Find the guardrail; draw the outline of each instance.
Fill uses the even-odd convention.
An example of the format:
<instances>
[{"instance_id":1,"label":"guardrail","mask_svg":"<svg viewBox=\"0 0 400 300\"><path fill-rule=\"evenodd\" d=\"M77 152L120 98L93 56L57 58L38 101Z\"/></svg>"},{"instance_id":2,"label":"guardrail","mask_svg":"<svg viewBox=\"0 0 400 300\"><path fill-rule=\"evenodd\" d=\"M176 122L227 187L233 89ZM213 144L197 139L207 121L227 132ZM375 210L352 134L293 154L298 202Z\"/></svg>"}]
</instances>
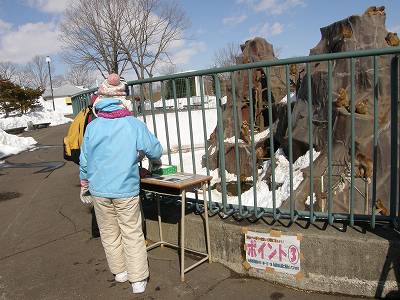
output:
<instances>
[{"instance_id":1,"label":"guardrail","mask_svg":"<svg viewBox=\"0 0 400 300\"><path fill-rule=\"evenodd\" d=\"M209 210L211 214L219 214L223 217L249 218L255 220L270 216L273 220L287 219L294 223L298 218L307 219L312 223L318 220L324 220L331 224L337 221L348 221L351 226L357 221L369 222L373 228L377 221L388 222L397 226L400 215L399 204L399 170L398 91L399 87L398 58L400 47L354 51L266 61L220 68L216 68L156 77L141 80L129 81L130 93L138 95L139 101L132 101L132 109L135 116L141 118L149 126L156 136L160 137L157 127L161 128L166 150L166 161L177 164L182 172L188 164L184 163L185 145L190 153L192 173L204 172L208 175L214 174L220 187L220 193L209 190ZM269 71L274 67L284 67L287 99L292 91L289 76L289 66L293 64L305 64L305 74L303 78L306 82L307 92L307 120L309 148L308 153L309 164L307 168L309 176L309 210L299 210L296 206L295 191L294 187L292 114L293 110L292 102L287 100L287 128L289 173L289 195L286 200L287 208L282 208L276 199L277 186L276 177L276 150L274 146L273 117L272 109L268 109L269 137L269 163L272 169L271 182L272 206L259 206L257 191L258 171L255 144L254 100L252 83L255 70L262 70L267 79L267 95L266 104L268 108L272 108L271 76ZM229 203L227 187L226 159L226 151L218 151L218 173L210 169L209 134L210 130L207 126L211 112L205 107L204 78L211 77L214 85L216 106L213 118L216 123L216 149L225 149L224 124L223 118L225 101L221 93L220 74L229 73L231 92L229 99L233 108L235 162L237 174L241 174L239 154L240 134L238 108L238 96L236 92L237 72L247 69L248 77L250 144L250 153L248 159L252 161L253 199L252 205L242 203L242 186L237 175L236 184L237 203ZM371 57L372 67L373 127L373 174L371 183L366 181L364 192L356 187L356 148L355 141L356 135L355 126L356 76L355 71L357 59ZM377 215L377 164L379 93L379 58L390 54L390 92L391 96L390 131L390 187L389 216ZM335 61L343 59L348 60L350 65L350 106L351 122L350 161L341 174L333 174L332 148L333 144L333 70ZM313 130L313 111L311 63L327 63L327 119L326 152L327 160L326 169L321 177L321 193L324 192L321 212L314 209L314 191L315 187L313 169L314 153ZM333 176L339 176L345 184L349 184L349 194L348 211L334 211L333 196ZM200 77L200 89L201 107L195 110L191 105L190 77ZM74 115L89 104L90 95L96 91L93 89L73 96L72 100ZM175 83L176 79L186 80L187 104L183 112L179 110ZM154 85L161 91L162 116L154 109L153 92ZM354 208L356 197L360 193L365 202L364 213L357 213ZM173 99L167 101L163 95L165 82L172 82ZM202 160L206 169L199 170L199 156L197 152L200 146L204 150ZM174 108L167 111L165 102L173 100ZM183 116L185 120L185 125L189 132L181 132ZM150 99L150 110L145 109L145 98ZM194 113L198 114L194 125L192 117ZM182 137L190 142L182 145ZM202 140L198 141L200 130ZM170 123L173 118L176 124Z\"/></svg>"}]
</instances>

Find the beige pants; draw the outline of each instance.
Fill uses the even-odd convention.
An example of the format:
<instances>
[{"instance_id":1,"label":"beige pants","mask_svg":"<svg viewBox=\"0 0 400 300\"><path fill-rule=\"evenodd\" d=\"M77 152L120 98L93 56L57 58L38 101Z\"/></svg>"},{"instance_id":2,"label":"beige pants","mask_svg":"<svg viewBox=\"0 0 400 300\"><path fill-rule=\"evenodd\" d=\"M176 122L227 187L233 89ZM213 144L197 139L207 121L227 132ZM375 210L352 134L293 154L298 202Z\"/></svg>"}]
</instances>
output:
<instances>
[{"instance_id":1,"label":"beige pants","mask_svg":"<svg viewBox=\"0 0 400 300\"><path fill-rule=\"evenodd\" d=\"M140 208L139 197L113 199L93 197L93 202L102 242L110 270L113 274L118 274L127 270L129 281L134 282L140 281L145 279L149 276L147 254L142 226L142 221Z\"/></svg>"}]
</instances>

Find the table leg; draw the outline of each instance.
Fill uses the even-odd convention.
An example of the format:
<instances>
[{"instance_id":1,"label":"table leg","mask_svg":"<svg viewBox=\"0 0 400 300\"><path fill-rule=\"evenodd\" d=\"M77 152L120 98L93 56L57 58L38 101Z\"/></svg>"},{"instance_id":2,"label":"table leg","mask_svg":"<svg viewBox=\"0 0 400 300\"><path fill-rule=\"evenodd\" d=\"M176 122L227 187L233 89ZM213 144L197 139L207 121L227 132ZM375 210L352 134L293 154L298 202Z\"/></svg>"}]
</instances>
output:
<instances>
[{"instance_id":1,"label":"table leg","mask_svg":"<svg viewBox=\"0 0 400 300\"><path fill-rule=\"evenodd\" d=\"M181 280L183 283L184 279L184 273L185 267L184 263L185 241L185 211L186 193L184 189L181 193L181 202L182 200L181 209L181 258L180 256L181 264Z\"/></svg>"},{"instance_id":2,"label":"table leg","mask_svg":"<svg viewBox=\"0 0 400 300\"><path fill-rule=\"evenodd\" d=\"M206 238L207 248L208 260L210 264L211 262L211 253L210 238L209 227L208 216L208 212L207 193L206 184L204 184L202 185L203 193L204 208L204 212L206 231Z\"/></svg>"},{"instance_id":3,"label":"table leg","mask_svg":"<svg viewBox=\"0 0 400 300\"><path fill-rule=\"evenodd\" d=\"M158 195L156 195L157 201L157 206L158 222L159 230L159 234L161 245L161 247L165 246L163 244L164 240L163 240L162 223L161 215L160 204L160 196Z\"/></svg>"}]
</instances>

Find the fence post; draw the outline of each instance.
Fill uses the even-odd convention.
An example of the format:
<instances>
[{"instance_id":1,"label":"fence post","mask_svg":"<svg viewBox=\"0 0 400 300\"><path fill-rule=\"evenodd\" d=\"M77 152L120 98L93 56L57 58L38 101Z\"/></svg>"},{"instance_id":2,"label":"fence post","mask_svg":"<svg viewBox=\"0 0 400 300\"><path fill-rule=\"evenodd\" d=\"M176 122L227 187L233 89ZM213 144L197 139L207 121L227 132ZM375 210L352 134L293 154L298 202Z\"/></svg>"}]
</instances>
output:
<instances>
[{"instance_id":1,"label":"fence post","mask_svg":"<svg viewBox=\"0 0 400 300\"><path fill-rule=\"evenodd\" d=\"M398 87L399 89L398 80L399 80L398 73L398 57L397 55L392 58L391 65L391 170L390 193L390 216L392 224L395 226L397 225L396 218L396 211L399 205L397 197L398 181Z\"/></svg>"}]
</instances>

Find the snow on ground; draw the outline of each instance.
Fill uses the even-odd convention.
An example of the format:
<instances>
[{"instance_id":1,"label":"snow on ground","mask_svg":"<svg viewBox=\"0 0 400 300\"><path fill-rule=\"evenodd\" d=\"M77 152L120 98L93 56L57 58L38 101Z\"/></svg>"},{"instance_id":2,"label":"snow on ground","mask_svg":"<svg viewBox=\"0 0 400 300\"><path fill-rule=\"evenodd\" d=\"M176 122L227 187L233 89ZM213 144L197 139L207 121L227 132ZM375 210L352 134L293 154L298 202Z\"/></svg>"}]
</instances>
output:
<instances>
[{"instance_id":1,"label":"snow on ground","mask_svg":"<svg viewBox=\"0 0 400 300\"><path fill-rule=\"evenodd\" d=\"M203 99L204 101L204 107L207 108L216 108L216 96L204 95ZM183 98L177 98L176 101L178 109L181 109L187 106L187 98L185 97ZM202 101L201 100L201 96L192 96L190 100L191 105L196 105L200 106ZM164 102L165 102L165 107L168 108L174 108L175 106L175 100L173 99L166 99ZM154 108L163 108L164 106L164 105L162 100L159 100L153 103ZM227 101L227 96L223 96L221 99L221 103L222 105L226 103ZM148 103L144 105L146 105L149 110L151 106L149 102Z\"/></svg>"},{"instance_id":2,"label":"snow on ground","mask_svg":"<svg viewBox=\"0 0 400 300\"><path fill-rule=\"evenodd\" d=\"M269 128L267 128L267 129L263 131L256 134L254 134L254 139L255 143L268 136L269 132ZM229 143L235 143L235 136L230 137L232 138L228 138L224 140L224 142ZM243 140L238 138L238 143L246 143Z\"/></svg>"},{"instance_id":3,"label":"snow on ground","mask_svg":"<svg viewBox=\"0 0 400 300\"><path fill-rule=\"evenodd\" d=\"M14 135L6 133L4 130L0 129L0 158L2 158L10 155L19 153L26 150L34 147L34 146L37 142L31 137L21 137Z\"/></svg>"},{"instance_id":4,"label":"snow on ground","mask_svg":"<svg viewBox=\"0 0 400 300\"><path fill-rule=\"evenodd\" d=\"M62 112L54 112L50 106L43 99L39 99L39 102L44 106L42 107L31 111L26 114L18 116L12 116L5 118L5 116L0 114L0 158L19 153L26 150L33 148L37 142L31 137L21 137L7 133L3 130L14 128L23 127L28 127L28 122L32 122L33 124L50 123L50 126L55 126L73 121L71 119L65 118Z\"/></svg>"},{"instance_id":5,"label":"snow on ground","mask_svg":"<svg viewBox=\"0 0 400 300\"><path fill-rule=\"evenodd\" d=\"M36 110L20 116L13 116L5 118L4 115L0 115L0 129L4 130L13 128L22 127L28 127L28 123L30 120L33 124L46 123L51 123L50 126L55 126L73 121L70 118L66 118L62 112L55 112L49 107L49 103L47 103L41 99L38 101L44 106Z\"/></svg>"},{"instance_id":6,"label":"snow on ground","mask_svg":"<svg viewBox=\"0 0 400 300\"><path fill-rule=\"evenodd\" d=\"M305 202L306 205L311 205L310 202L310 196L307 196L307 198ZM313 204L317 203L316 202L316 196L314 192L313 194Z\"/></svg>"},{"instance_id":7,"label":"snow on ground","mask_svg":"<svg viewBox=\"0 0 400 300\"><path fill-rule=\"evenodd\" d=\"M167 126L165 126L164 117L163 113L154 115L156 127L157 136L163 147L165 152L167 148L166 129L168 129L170 145L171 150L178 150L178 139L176 119L174 112L169 111L166 115L167 119ZM204 136L203 127L202 110L192 110L191 112L193 136L193 142L196 148L199 147L204 146ZM178 111L179 128L181 143L181 147L184 148L190 147L191 143L190 138L190 131L188 111ZM215 128L217 123L217 114L216 109L206 109L205 111L207 138L207 140ZM148 129L154 133L153 124L153 117L151 112L146 112L146 120ZM143 120L143 117L139 117L140 120Z\"/></svg>"},{"instance_id":8,"label":"snow on ground","mask_svg":"<svg viewBox=\"0 0 400 300\"><path fill-rule=\"evenodd\" d=\"M276 207L280 207L283 201L290 196L290 187L289 162L286 158L282 149L278 149L275 154L275 180L277 184L281 184L281 186L275 190ZM261 169L258 170L258 177L256 185L257 207L273 208L272 190L271 192L266 182L261 179L269 167L270 162L266 161ZM293 165L293 191L295 191L303 180L303 175L301 170L309 166L309 151L306 154L298 158ZM201 166L201 161L204 154L204 149L198 149L194 151L196 173L199 174L207 175L207 170ZM182 153L183 171L193 173L192 156L190 149ZM241 201L243 205L250 206L254 206L254 187L246 191L241 194ZM171 153L171 164L176 165L180 170L180 164L179 153ZM211 185L221 181L217 169L209 172L212 177ZM212 201L222 203L222 194L215 189L212 192ZM238 204L238 197L234 196L227 196L227 204ZM226 182L236 181L236 175L225 172ZM163 164L169 164L168 155L164 154L162 158ZM320 153L313 150L313 160L317 159ZM144 167L147 167L147 162L144 162ZM203 199L201 194L199 194L199 199ZM189 193L188 196L194 197L195 196ZM250 176L249 180L253 179Z\"/></svg>"},{"instance_id":9,"label":"snow on ground","mask_svg":"<svg viewBox=\"0 0 400 300\"><path fill-rule=\"evenodd\" d=\"M282 149L278 149L275 154L275 177L276 183L282 185L275 191L276 203L276 207L280 207L281 203L290 196L290 189L289 162L286 158ZM195 169L197 174L207 174L207 170L201 166L202 157L204 154L204 142L202 114L201 110L195 110L191 111L194 147ZM179 114L179 123L182 152L183 171L191 173L193 172L189 125L188 111L181 111ZM257 203L258 207L264 207L269 208L273 207L272 193L269 189L267 183L261 180L268 168L270 162L266 161L261 169L257 170L259 175L257 180L256 187ZM169 133L171 154L171 164L176 165L180 170L180 162L178 148L178 143L175 114L174 112L167 112L167 121ZM300 157L293 165L293 191L297 189L303 179L302 169L309 166L309 151L304 156ZM164 152L162 159L163 164L169 164L166 143L166 136L164 123L164 114L156 114L155 117L157 133L158 138L163 146ZM217 118L216 109L206 109L206 117L207 139L215 128L217 123ZM254 206L254 187L241 194L241 201L243 205ZM212 192L212 201L217 202L222 202L222 194L214 189ZM209 172L213 178L211 185L220 181L218 170L214 170ZM153 118L150 111L146 118L148 128L153 132ZM227 200L228 204L238 204L238 197L234 196L227 196ZM255 135L255 140L265 138L269 132L268 129ZM225 172L226 182L236 181L236 175ZM319 153L314 150L313 155L314 160L318 157ZM224 141L234 142L234 136ZM147 162L144 162L144 167L147 167ZM199 198L203 196L200 193ZM252 180L251 176L248 180Z\"/></svg>"},{"instance_id":10,"label":"snow on ground","mask_svg":"<svg viewBox=\"0 0 400 300\"><path fill-rule=\"evenodd\" d=\"M297 101L297 98L295 93L293 92L291 93L290 94L290 98L289 96L290 102L291 103ZM281 99L280 103L287 103L287 95Z\"/></svg>"}]
</instances>

